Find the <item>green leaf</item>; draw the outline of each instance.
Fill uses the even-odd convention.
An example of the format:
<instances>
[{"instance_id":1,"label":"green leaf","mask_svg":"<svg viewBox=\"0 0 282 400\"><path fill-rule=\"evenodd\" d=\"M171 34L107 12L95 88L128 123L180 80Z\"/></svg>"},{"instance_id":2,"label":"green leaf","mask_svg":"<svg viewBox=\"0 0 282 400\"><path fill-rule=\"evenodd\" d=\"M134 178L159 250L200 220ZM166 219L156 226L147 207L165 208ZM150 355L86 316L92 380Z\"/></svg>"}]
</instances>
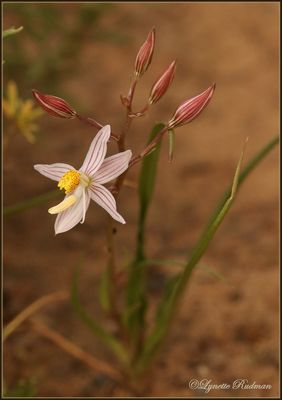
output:
<instances>
[{"instance_id":1,"label":"green leaf","mask_svg":"<svg viewBox=\"0 0 282 400\"><path fill-rule=\"evenodd\" d=\"M249 161L240 175L238 179L238 183L239 187L242 184L249 174L266 156L279 142L279 136L275 136ZM217 206L211 216L206 227L206 230L212 224L216 217L219 211L229 197L231 193L231 186L227 188Z\"/></svg>"},{"instance_id":2,"label":"green leaf","mask_svg":"<svg viewBox=\"0 0 282 400\"><path fill-rule=\"evenodd\" d=\"M212 277L216 279L226 283L230 283L225 276L224 276L220 273L214 269L205 265L197 264L196 267L201 269L206 272Z\"/></svg>"},{"instance_id":3,"label":"green leaf","mask_svg":"<svg viewBox=\"0 0 282 400\"><path fill-rule=\"evenodd\" d=\"M169 266L174 265L180 267L182 269L186 266L187 262L173 259L145 259L143 262L144 265L149 265L147 264L154 265L167 265ZM222 274L218 272L214 269L206 265L198 264L197 263L197 268L199 268L206 272L211 276L215 278L224 282L227 282L227 279Z\"/></svg>"},{"instance_id":4,"label":"green leaf","mask_svg":"<svg viewBox=\"0 0 282 400\"><path fill-rule=\"evenodd\" d=\"M169 161L172 162L174 149L175 135L174 130L172 129L168 131L169 145Z\"/></svg>"},{"instance_id":5,"label":"green leaf","mask_svg":"<svg viewBox=\"0 0 282 400\"><path fill-rule=\"evenodd\" d=\"M165 286L164 293L162 301L160 301L156 314L156 323L158 324L162 324L164 317L167 313L167 310L170 306L171 301L173 297L173 294L181 276L181 274L177 274L177 275L172 277L168 279Z\"/></svg>"},{"instance_id":6,"label":"green leaf","mask_svg":"<svg viewBox=\"0 0 282 400\"><path fill-rule=\"evenodd\" d=\"M139 180L139 201L140 205L139 220L139 231L138 240L143 246L144 233L144 229L145 221L147 214L152 198L154 190L156 178L157 171L157 167L161 145L161 142L156 145L155 150L145 157L142 162L141 170ZM150 135L148 143L150 143L156 136L165 126L163 123L160 123L155 125ZM140 230L143 230L141 235Z\"/></svg>"},{"instance_id":7,"label":"green leaf","mask_svg":"<svg viewBox=\"0 0 282 400\"><path fill-rule=\"evenodd\" d=\"M128 365L128 361L129 363L127 352L119 341L92 318L84 308L81 304L78 297L78 280L80 271L81 263L77 266L72 282L71 299L75 311L80 318L91 331L102 340L103 343L113 351L118 358L124 365Z\"/></svg>"},{"instance_id":8,"label":"green leaf","mask_svg":"<svg viewBox=\"0 0 282 400\"><path fill-rule=\"evenodd\" d=\"M135 259L129 265L129 275L127 287L127 307L123 316L125 322L129 329L135 348L140 350L142 343L142 332L144 325L144 319L147 303L145 296L145 274L143 261L145 258L144 241L145 237L145 224L148 211L153 195L155 184L161 143L159 143L151 153L144 158L142 162L139 180L139 214L137 232L137 243ZM159 123L154 126L147 143L151 143L157 134L164 128L165 124Z\"/></svg>"},{"instance_id":9,"label":"green leaf","mask_svg":"<svg viewBox=\"0 0 282 400\"><path fill-rule=\"evenodd\" d=\"M11 36L18 33L23 30L23 27L22 26L18 28L12 27L8 29L3 31L2 33L2 37L3 39L7 37Z\"/></svg>"},{"instance_id":10,"label":"green leaf","mask_svg":"<svg viewBox=\"0 0 282 400\"><path fill-rule=\"evenodd\" d=\"M31 379L23 379L17 382L15 387L8 390L4 392L4 397L35 397L36 395L37 390L36 388L37 384L36 380L33 378Z\"/></svg>"},{"instance_id":11,"label":"green leaf","mask_svg":"<svg viewBox=\"0 0 282 400\"><path fill-rule=\"evenodd\" d=\"M140 261L145 258L144 253L145 252L144 248L145 226L146 218L147 214L152 198L154 190L156 178L157 171L157 167L161 145L161 141L155 148L153 152L152 152L143 159L139 179L139 188L138 192L139 196L139 212L137 238L136 260ZM149 137L148 143L150 143L156 136L165 126L163 123L160 123L155 125Z\"/></svg>"},{"instance_id":12,"label":"green leaf","mask_svg":"<svg viewBox=\"0 0 282 400\"><path fill-rule=\"evenodd\" d=\"M166 300L159 313L156 324L152 332L148 337L144 346L143 351L139 359L136 369L139 373L142 373L155 354L171 325L172 318L176 313L180 298L189 281L192 272L206 250L209 244L230 208L234 200L239 186L252 170L271 150L279 141L279 137L275 137L248 163L244 170L240 173L241 166L245 149L246 141L242 151L235 173L231 187L226 191L224 196L213 214L208 224L196 245L188 262L187 262L183 272L175 282Z\"/></svg>"},{"instance_id":13,"label":"green leaf","mask_svg":"<svg viewBox=\"0 0 282 400\"><path fill-rule=\"evenodd\" d=\"M170 323L170 316L172 313L174 306L174 301L176 297L177 291L181 280L182 274L179 274L168 280L165 290L164 296L160 303L156 313L156 320L154 328L152 332L148 336L146 340L142 350L143 350L136 367L136 374L141 373L145 370L152 358L155 354L157 350L159 345L167 332L169 321Z\"/></svg>"},{"instance_id":14,"label":"green leaf","mask_svg":"<svg viewBox=\"0 0 282 400\"><path fill-rule=\"evenodd\" d=\"M39 205L44 204L50 200L55 198L62 194L57 188L56 190L48 192L38 196L33 197L13 205L3 207L3 214L4 216L8 216L13 215L28 209Z\"/></svg>"}]
</instances>

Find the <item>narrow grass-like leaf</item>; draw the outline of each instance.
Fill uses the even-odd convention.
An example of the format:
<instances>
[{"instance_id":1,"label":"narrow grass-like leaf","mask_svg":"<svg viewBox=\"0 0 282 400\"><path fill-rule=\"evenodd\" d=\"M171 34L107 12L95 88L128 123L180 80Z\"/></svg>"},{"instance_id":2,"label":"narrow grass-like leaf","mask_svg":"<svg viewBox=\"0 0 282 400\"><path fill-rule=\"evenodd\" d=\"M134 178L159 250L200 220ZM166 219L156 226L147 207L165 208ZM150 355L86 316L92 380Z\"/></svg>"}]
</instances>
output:
<instances>
[{"instance_id":1,"label":"narrow grass-like leaf","mask_svg":"<svg viewBox=\"0 0 282 400\"><path fill-rule=\"evenodd\" d=\"M118 358L124 365L128 365L128 356L126 351L120 342L112 335L93 319L84 308L81 304L78 297L78 281L80 269L80 264L76 270L73 278L71 294L71 298L74 309L77 314L80 318L90 329L93 333L101 339L103 343L113 351Z\"/></svg>"},{"instance_id":2,"label":"narrow grass-like leaf","mask_svg":"<svg viewBox=\"0 0 282 400\"><path fill-rule=\"evenodd\" d=\"M157 167L161 144L160 142L151 153L144 158L142 162L139 183L139 214L137 232L137 242L135 259L129 264L129 275L127 287L127 306L124 314L124 318L129 329L135 347L140 349L142 345L142 331L144 327L144 317L147 304L145 296L145 274L143 261L145 257L144 243L145 233L145 226L146 218L153 194L154 190L157 171ZM164 128L164 124L160 123L155 125L150 135L148 143L150 143L160 131Z\"/></svg>"},{"instance_id":3,"label":"narrow grass-like leaf","mask_svg":"<svg viewBox=\"0 0 282 400\"><path fill-rule=\"evenodd\" d=\"M8 29L3 31L2 33L2 37L3 39L7 37L11 36L18 33L23 30L23 27L22 26L18 28L12 27Z\"/></svg>"},{"instance_id":4,"label":"narrow grass-like leaf","mask_svg":"<svg viewBox=\"0 0 282 400\"><path fill-rule=\"evenodd\" d=\"M167 265L169 266L174 265L182 268L180 269L183 269L186 265L187 263L188 262L171 259L147 259L143 260L143 265ZM222 281L227 282L227 279L220 273L214 269L206 265L198 264L197 263L197 268L201 269L206 272L211 276L217 279Z\"/></svg>"},{"instance_id":5,"label":"narrow grass-like leaf","mask_svg":"<svg viewBox=\"0 0 282 400\"><path fill-rule=\"evenodd\" d=\"M169 145L169 161L172 162L173 158L174 146L175 138L175 134L173 129L171 129L168 131Z\"/></svg>"},{"instance_id":6,"label":"narrow grass-like leaf","mask_svg":"<svg viewBox=\"0 0 282 400\"><path fill-rule=\"evenodd\" d=\"M244 169L241 173L238 178L238 185L240 186L244 181L251 171L255 169L255 168L266 156L279 142L279 136L275 136L264 147L247 163ZM206 231L211 224L212 224L223 205L230 196L232 187L231 186L227 188L217 206L211 216L206 226Z\"/></svg>"},{"instance_id":7,"label":"narrow grass-like leaf","mask_svg":"<svg viewBox=\"0 0 282 400\"><path fill-rule=\"evenodd\" d=\"M151 153L144 158L142 162L139 180L139 208L140 206L139 215L138 225L137 242L137 250L136 259L139 260L144 258L144 235L145 223L147 214L152 198L154 190L156 178L157 171L157 167L161 145L161 141ZM148 143L150 143L155 137L164 127L166 125L160 123L155 125L150 135Z\"/></svg>"},{"instance_id":8,"label":"narrow grass-like leaf","mask_svg":"<svg viewBox=\"0 0 282 400\"><path fill-rule=\"evenodd\" d=\"M156 313L156 324L160 323L161 325L163 317L166 314L168 305L169 307L168 303L170 303L173 297L173 293L175 289L176 286L181 278L181 273L178 274L168 279L165 285L163 298L160 302L159 306Z\"/></svg>"},{"instance_id":9,"label":"narrow grass-like leaf","mask_svg":"<svg viewBox=\"0 0 282 400\"><path fill-rule=\"evenodd\" d=\"M57 188L56 190L48 192L38 196L33 197L13 205L3 207L3 215L6 216L10 216L18 213L28 209L45 203L52 199L56 198L57 197L62 194Z\"/></svg>"},{"instance_id":10,"label":"narrow grass-like leaf","mask_svg":"<svg viewBox=\"0 0 282 400\"><path fill-rule=\"evenodd\" d=\"M206 272L207 273L212 277L216 279L226 283L230 283L225 276L214 269L205 265L197 264L195 267L199 268Z\"/></svg>"},{"instance_id":11,"label":"narrow grass-like leaf","mask_svg":"<svg viewBox=\"0 0 282 400\"><path fill-rule=\"evenodd\" d=\"M171 291L169 300L166 300L162 307L162 311L158 316L158 320L152 332L147 339L142 353L139 359L136 369L136 373L142 373L148 365L158 349L160 344L166 335L170 327L172 318L176 312L180 297L186 287L193 270L206 250L210 242L231 206L233 202L238 188L243 181L252 170L271 150L278 142L280 138L276 137L270 142L251 160L240 174L240 170L243 158L246 142L242 151L235 173L231 187L226 192L212 216L209 223L197 243L188 262L185 267L183 272L175 283Z\"/></svg>"}]
</instances>

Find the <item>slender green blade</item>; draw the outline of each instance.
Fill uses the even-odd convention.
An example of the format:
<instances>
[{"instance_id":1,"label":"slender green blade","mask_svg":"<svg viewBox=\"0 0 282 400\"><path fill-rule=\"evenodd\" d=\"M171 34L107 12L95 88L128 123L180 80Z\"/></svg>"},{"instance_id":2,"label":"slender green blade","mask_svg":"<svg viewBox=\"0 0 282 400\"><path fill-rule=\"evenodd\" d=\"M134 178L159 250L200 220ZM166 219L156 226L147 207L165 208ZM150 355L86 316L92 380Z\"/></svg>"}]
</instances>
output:
<instances>
[{"instance_id":1,"label":"slender green blade","mask_svg":"<svg viewBox=\"0 0 282 400\"><path fill-rule=\"evenodd\" d=\"M144 265L166 265L170 266L172 265L180 267L182 269L186 266L187 262L174 259L146 259L143 261ZM227 283L227 279L220 273L213 268L209 266L201 264L197 264L197 268L201 269L207 273L212 277Z\"/></svg>"},{"instance_id":2,"label":"slender green blade","mask_svg":"<svg viewBox=\"0 0 282 400\"><path fill-rule=\"evenodd\" d=\"M8 29L3 31L2 34L2 38L5 38L13 35L18 33L23 30L23 27L22 26L18 28L12 27Z\"/></svg>"},{"instance_id":3,"label":"slender green blade","mask_svg":"<svg viewBox=\"0 0 282 400\"><path fill-rule=\"evenodd\" d=\"M203 255L221 223L229 210L234 200L238 188L253 169L274 147L279 142L279 138L275 137L248 163L244 170L240 173L241 166L246 144L245 142L235 173L231 187L225 193L223 198L212 215L209 223L197 243L188 262L187 262L183 272L175 282L169 294L169 300L166 295L164 303L161 307L161 311L158 315L157 322L152 332L148 337L138 363L137 372L142 373L155 354L160 344L166 335L171 324L171 320L176 311L179 301L181 295L187 285L192 271Z\"/></svg>"},{"instance_id":4,"label":"slender green blade","mask_svg":"<svg viewBox=\"0 0 282 400\"><path fill-rule=\"evenodd\" d=\"M247 163L244 169L240 174L238 178L238 185L240 186L244 181L250 173L266 156L279 142L279 136L275 136ZM230 196L231 192L231 186L227 188L217 206L211 216L209 220L205 230L212 224L222 206Z\"/></svg>"},{"instance_id":5,"label":"slender green blade","mask_svg":"<svg viewBox=\"0 0 282 400\"><path fill-rule=\"evenodd\" d=\"M168 131L169 145L169 161L172 162L173 158L174 149L175 137L175 133L173 129L172 129Z\"/></svg>"},{"instance_id":6,"label":"slender green blade","mask_svg":"<svg viewBox=\"0 0 282 400\"><path fill-rule=\"evenodd\" d=\"M56 190L45 193L38 196L33 197L18 203L10 206L5 206L3 209L3 215L6 216L10 216L39 205L44 204L50 200L55 198L62 194L57 188Z\"/></svg>"},{"instance_id":7,"label":"slender green blade","mask_svg":"<svg viewBox=\"0 0 282 400\"><path fill-rule=\"evenodd\" d=\"M137 232L137 242L135 259L129 264L129 275L127 287L127 306L123 317L128 327L136 349L142 347L142 332L144 324L144 317L147 305L145 293L145 271L143 261L145 257L144 241L145 237L145 226L148 210L153 196L157 172L157 166L159 158L161 143L159 143L152 152L145 157L142 162L139 181L139 214ZM148 143L150 143L160 131L164 128L165 124L159 123L154 126L149 138Z\"/></svg>"},{"instance_id":8,"label":"slender green blade","mask_svg":"<svg viewBox=\"0 0 282 400\"><path fill-rule=\"evenodd\" d=\"M137 239L138 243L137 248L137 258L143 258L144 252L144 235L145 223L147 214L152 198L154 191L160 150L161 146L161 141L155 148L155 150L148 155L143 159L141 169L139 181L139 197L140 209L139 213L138 234ZM165 125L161 123L155 125L150 135L148 143L150 143L155 137L164 127Z\"/></svg>"},{"instance_id":9,"label":"slender green blade","mask_svg":"<svg viewBox=\"0 0 282 400\"><path fill-rule=\"evenodd\" d=\"M120 342L99 324L93 319L80 303L78 295L78 281L80 270L80 263L75 272L72 283L71 298L72 304L75 311L80 318L91 331L103 341L105 345L111 349L122 363L126 365L128 364L128 357L126 351Z\"/></svg>"}]
</instances>

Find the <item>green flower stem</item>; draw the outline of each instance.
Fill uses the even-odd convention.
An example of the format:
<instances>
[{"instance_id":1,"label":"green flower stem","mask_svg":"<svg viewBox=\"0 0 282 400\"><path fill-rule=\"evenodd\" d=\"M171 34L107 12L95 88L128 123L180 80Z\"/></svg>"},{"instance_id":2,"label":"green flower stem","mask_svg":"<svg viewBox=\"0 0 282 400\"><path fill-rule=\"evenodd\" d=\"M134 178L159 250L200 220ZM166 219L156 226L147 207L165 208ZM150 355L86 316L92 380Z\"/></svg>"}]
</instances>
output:
<instances>
[{"instance_id":1,"label":"green flower stem","mask_svg":"<svg viewBox=\"0 0 282 400\"><path fill-rule=\"evenodd\" d=\"M18 213L28 209L45 203L52 199L53 199L57 197L62 193L60 191L56 189L56 190L48 192L43 194L23 201L10 206L3 207L3 215L6 216L10 216Z\"/></svg>"}]
</instances>

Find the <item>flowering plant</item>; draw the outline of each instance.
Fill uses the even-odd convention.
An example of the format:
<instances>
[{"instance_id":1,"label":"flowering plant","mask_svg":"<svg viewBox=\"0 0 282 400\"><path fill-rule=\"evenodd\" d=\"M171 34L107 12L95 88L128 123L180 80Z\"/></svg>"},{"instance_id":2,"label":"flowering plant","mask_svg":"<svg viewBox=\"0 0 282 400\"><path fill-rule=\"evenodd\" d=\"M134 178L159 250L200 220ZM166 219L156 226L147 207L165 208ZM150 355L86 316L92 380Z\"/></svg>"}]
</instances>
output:
<instances>
[{"instance_id":1,"label":"flowering plant","mask_svg":"<svg viewBox=\"0 0 282 400\"><path fill-rule=\"evenodd\" d=\"M169 331L183 293L195 268L234 201L238 188L248 174L273 147L277 142L277 138L270 142L247 166L242 173L241 170L246 140L235 171L231 185L227 190L180 272L167 281L166 289L162 295L152 323L148 324L147 315L150 305L147 293L148 278L146 273L149 266L155 263L165 264L165 260L151 260L147 258L145 241L147 215L153 196L160 150L163 139L168 135L169 141L169 160L172 160L175 129L191 122L202 113L214 95L215 83L201 93L181 103L166 123L157 123L151 130L148 142L140 153L133 155L131 149L127 149L126 139L130 133L133 121L145 115L164 96L171 85L176 71L176 61L172 61L165 71L158 77L152 87L145 105L140 111L133 110L133 102L137 84L148 69L152 61L155 47L155 29L152 29L136 56L133 75L128 94L121 97L121 102L125 109L125 122L122 130L118 133L109 125L102 124L95 119L83 116L62 98L33 90L34 99L49 115L65 119L76 119L93 127L93 131L97 130L81 167L77 169L70 165L56 162L52 164L37 164L33 167L41 174L57 182L60 189L65 191L65 198L58 204L48 209L50 214L56 214L55 234L65 233L84 221L91 199L109 213L107 242L108 256L105 270L101 277L100 302L106 316L114 322L115 330L107 329L87 312L80 302L78 294L78 270L74 277L72 291L72 302L75 310L84 323L113 351L119 361L120 370L105 365L101 368L115 380L136 392L140 387L140 377L144 376ZM138 189L139 211L136 238L136 249L126 269L125 290L121 291L119 285L119 271L116 258L115 239L116 230L115 221L125 224L127 218L126 213L122 216L117 212L119 195L123 187L128 170L140 162L141 166ZM117 145L117 153L106 158L107 147L110 140ZM112 181L112 185L108 187L103 186Z\"/></svg>"}]
</instances>

